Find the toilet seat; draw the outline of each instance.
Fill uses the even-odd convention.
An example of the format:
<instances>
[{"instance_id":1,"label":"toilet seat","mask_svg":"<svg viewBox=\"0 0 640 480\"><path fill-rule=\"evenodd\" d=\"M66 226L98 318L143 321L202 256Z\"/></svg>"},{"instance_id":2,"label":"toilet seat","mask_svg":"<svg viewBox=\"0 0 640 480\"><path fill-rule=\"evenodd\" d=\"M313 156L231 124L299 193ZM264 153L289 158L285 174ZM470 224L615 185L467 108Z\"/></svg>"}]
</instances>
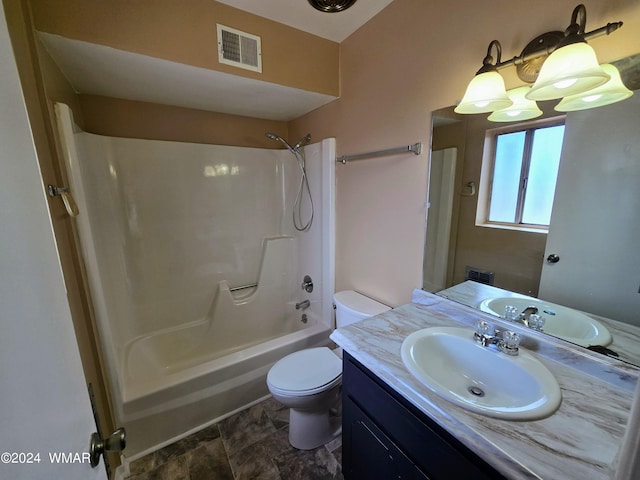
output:
<instances>
[{"instance_id":1,"label":"toilet seat","mask_svg":"<svg viewBox=\"0 0 640 480\"><path fill-rule=\"evenodd\" d=\"M342 365L340 360L328 347L319 347L298 351L288 355L274 364L267 376L267 382L271 391L277 394L287 396L301 396L312 395L329 389L341 382L342 374Z\"/></svg>"}]
</instances>

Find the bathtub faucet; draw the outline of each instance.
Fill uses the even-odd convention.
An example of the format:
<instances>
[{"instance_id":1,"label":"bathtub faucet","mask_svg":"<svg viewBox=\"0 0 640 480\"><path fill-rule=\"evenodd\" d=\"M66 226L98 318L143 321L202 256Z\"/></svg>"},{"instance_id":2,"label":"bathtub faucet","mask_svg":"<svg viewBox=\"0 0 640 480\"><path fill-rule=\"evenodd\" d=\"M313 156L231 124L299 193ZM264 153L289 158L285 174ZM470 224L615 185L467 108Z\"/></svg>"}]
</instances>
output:
<instances>
[{"instance_id":1,"label":"bathtub faucet","mask_svg":"<svg viewBox=\"0 0 640 480\"><path fill-rule=\"evenodd\" d=\"M296 310L300 310L300 309L304 310L310 306L310 299L309 301L308 299L298 303L297 302L295 306Z\"/></svg>"}]
</instances>

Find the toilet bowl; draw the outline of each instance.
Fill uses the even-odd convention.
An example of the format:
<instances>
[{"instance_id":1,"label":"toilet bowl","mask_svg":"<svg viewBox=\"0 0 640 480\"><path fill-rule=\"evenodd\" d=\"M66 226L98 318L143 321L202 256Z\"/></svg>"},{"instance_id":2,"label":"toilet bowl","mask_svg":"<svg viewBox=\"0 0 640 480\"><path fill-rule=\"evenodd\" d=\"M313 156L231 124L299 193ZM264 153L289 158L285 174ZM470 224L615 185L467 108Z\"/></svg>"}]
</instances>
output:
<instances>
[{"instance_id":1,"label":"toilet bowl","mask_svg":"<svg viewBox=\"0 0 640 480\"><path fill-rule=\"evenodd\" d=\"M289 430L289 441L293 447L303 450L314 449L328 442L340 432L340 418L331 415L331 411L339 405L342 374L342 363L338 355L325 346L301 350L288 355L274 364L267 374L267 385L274 399L290 409ZM336 309L336 326L340 328L391 309L389 307L354 291L350 290L335 293L334 298Z\"/></svg>"}]
</instances>

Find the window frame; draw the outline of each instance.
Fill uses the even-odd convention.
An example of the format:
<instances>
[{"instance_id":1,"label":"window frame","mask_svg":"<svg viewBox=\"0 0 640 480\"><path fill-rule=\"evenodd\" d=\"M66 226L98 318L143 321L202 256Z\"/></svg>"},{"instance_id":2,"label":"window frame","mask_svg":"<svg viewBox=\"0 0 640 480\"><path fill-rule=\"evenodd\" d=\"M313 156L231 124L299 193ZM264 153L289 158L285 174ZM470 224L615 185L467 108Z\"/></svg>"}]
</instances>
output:
<instances>
[{"instance_id":1,"label":"window frame","mask_svg":"<svg viewBox=\"0 0 640 480\"><path fill-rule=\"evenodd\" d=\"M566 125L566 115L561 115L548 118L526 121L486 130L482 160L480 183L476 216L476 226L541 233L547 234L550 226L544 225L522 223L522 217L526 194L526 187L531 161L533 134L536 130L562 125ZM498 136L517 132L525 132L524 152L521 161L521 167L516 208L516 215L515 222L501 222L489 220L489 216L496 158L497 140Z\"/></svg>"}]
</instances>

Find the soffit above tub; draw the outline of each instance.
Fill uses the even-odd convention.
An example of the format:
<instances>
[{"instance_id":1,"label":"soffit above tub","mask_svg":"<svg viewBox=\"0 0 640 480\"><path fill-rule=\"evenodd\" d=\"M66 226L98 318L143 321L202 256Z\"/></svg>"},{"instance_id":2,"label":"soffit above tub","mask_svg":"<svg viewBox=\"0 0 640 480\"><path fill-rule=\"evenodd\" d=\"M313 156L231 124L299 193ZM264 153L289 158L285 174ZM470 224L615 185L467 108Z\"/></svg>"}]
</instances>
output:
<instances>
[{"instance_id":1,"label":"soffit above tub","mask_svg":"<svg viewBox=\"0 0 640 480\"><path fill-rule=\"evenodd\" d=\"M333 96L261 81L138 54L43 32L38 32L39 39L77 93L148 102L271 120L289 121L299 117L338 98Z\"/></svg>"},{"instance_id":2,"label":"soffit above tub","mask_svg":"<svg viewBox=\"0 0 640 480\"><path fill-rule=\"evenodd\" d=\"M336 42L341 42L390 4L394 0L360 0L348 9L338 13L323 13L313 8L307 0L218 0L218 2L248 12Z\"/></svg>"}]
</instances>

